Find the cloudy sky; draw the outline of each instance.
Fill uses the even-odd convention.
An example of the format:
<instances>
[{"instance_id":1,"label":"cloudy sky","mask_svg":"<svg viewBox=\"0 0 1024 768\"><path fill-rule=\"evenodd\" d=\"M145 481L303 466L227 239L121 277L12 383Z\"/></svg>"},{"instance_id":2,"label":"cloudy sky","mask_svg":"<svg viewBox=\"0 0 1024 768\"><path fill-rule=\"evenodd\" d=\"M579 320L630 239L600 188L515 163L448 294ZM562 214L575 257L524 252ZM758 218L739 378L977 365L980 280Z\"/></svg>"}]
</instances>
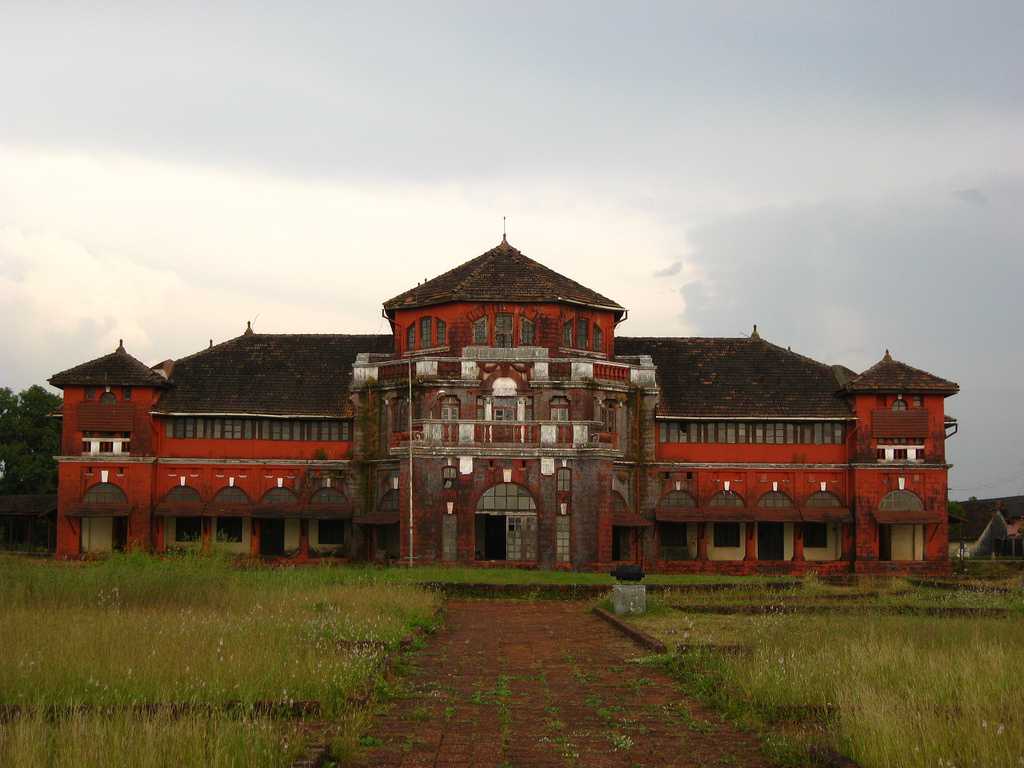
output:
<instances>
[{"instance_id":1,"label":"cloudy sky","mask_svg":"<svg viewBox=\"0 0 1024 768\"><path fill-rule=\"evenodd\" d=\"M963 427L950 444L953 497L1024 493L1024 352L1021 303L1024 269L1024 11L1022 3L873 3L565 3L265 4L17 4L5 6L0 33L0 302L5 329L0 352L0 386L23 387L115 347L122 336L130 352L150 363L239 334L249 318L263 332L384 332L380 302L495 245L506 214L510 240L528 254L632 308L622 334L733 336L748 333L755 321L764 337L824 361L863 370L890 348L897 358L960 382L963 392L947 403Z\"/></svg>"}]
</instances>

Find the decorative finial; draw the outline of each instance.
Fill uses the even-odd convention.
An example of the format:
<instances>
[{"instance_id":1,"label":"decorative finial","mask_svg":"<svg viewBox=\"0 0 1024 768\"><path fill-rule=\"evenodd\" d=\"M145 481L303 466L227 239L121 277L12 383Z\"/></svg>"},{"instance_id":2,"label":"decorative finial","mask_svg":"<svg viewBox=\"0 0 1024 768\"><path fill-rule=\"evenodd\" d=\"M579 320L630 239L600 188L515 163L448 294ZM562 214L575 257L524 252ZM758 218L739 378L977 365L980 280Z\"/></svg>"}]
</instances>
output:
<instances>
[{"instance_id":1,"label":"decorative finial","mask_svg":"<svg viewBox=\"0 0 1024 768\"><path fill-rule=\"evenodd\" d=\"M753 326L753 330L751 335L751 339L760 339L760 336L758 332L757 326L756 322Z\"/></svg>"},{"instance_id":2,"label":"decorative finial","mask_svg":"<svg viewBox=\"0 0 1024 768\"><path fill-rule=\"evenodd\" d=\"M889 362L893 361L889 350L887 348L884 355L883 360L884 361Z\"/></svg>"},{"instance_id":3,"label":"decorative finial","mask_svg":"<svg viewBox=\"0 0 1024 768\"><path fill-rule=\"evenodd\" d=\"M253 335L253 331L251 325L251 321L247 321L247 326L244 335L248 336Z\"/></svg>"},{"instance_id":4,"label":"decorative finial","mask_svg":"<svg viewBox=\"0 0 1024 768\"><path fill-rule=\"evenodd\" d=\"M116 350L116 352L123 353L127 352L126 351L123 344L123 339L119 339L119 344Z\"/></svg>"},{"instance_id":5,"label":"decorative finial","mask_svg":"<svg viewBox=\"0 0 1024 768\"><path fill-rule=\"evenodd\" d=\"M212 338L210 339L209 340L209 347L207 348L212 348L213 344Z\"/></svg>"}]
</instances>

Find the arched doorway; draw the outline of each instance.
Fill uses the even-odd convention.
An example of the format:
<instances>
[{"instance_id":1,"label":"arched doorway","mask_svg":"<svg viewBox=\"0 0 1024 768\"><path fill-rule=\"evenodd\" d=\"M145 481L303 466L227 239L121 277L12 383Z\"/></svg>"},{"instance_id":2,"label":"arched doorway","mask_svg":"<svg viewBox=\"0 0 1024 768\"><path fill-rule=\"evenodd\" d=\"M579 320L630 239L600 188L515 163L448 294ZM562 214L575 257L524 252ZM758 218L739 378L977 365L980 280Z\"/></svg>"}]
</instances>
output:
<instances>
[{"instance_id":1,"label":"arched doorway","mask_svg":"<svg viewBox=\"0 0 1024 768\"><path fill-rule=\"evenodd\" d=\"M501 483L490 488L481 496L477 504L475 526L475 551L477 560L507 561L535 561L537 557L537 508L532 496L526 488L513 483Z\"/></svg>"}]
</instances>

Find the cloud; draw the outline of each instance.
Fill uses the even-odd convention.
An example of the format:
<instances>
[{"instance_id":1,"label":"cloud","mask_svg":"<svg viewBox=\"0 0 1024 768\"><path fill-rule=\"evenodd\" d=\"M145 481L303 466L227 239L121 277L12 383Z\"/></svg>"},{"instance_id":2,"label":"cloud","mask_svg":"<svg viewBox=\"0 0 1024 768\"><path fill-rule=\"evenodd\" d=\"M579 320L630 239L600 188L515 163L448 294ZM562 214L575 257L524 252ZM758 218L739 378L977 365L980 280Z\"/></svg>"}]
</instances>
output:
<instances>
[{"instance_id":1,"label":"cloud","mask_svg":"<svg viewBox=\"0 0 1024 768\"><path fill-rule=\"evenodd\" d=\"M954 191L954 196L966 203L982 207L988 205L988 198L981 190L972 188L962 189Z\"/></svg>"},{"instance_id":2,"label":"cloud","mask_svg":"<svg viewBox=\"0 0 1024 768\"><path fill-rule=\"evenodd\" d=\"M1018 224L1018 212L1024 204L1024 177L989 179L984 188L993 191L983 217L943 191L932 188L877 198L828 201L814 205L759 209L690 230L693 268L703 277L682 287L687 325L706 335L743 335L756 322L763 337L828 363L840 363L860 371L877 361L888 347L896 358L961 383L961 393L948 401L948 409L960 419L961 431L949 444L952 488L971 488L986 478L1013 475L1024 418L1023 411L1006 405L1024 400L1024 358L1019 353L1019 286L1024 284L1024 232ZM989 489L986 493L1024 492L1023 477Z\"/></svg>"},{"instance_id":3,"label":"cloud","mask_svg":"<svg viewBox=\"0 0 1024 768\"><path fill-rule=\"evenodd\" d=\"M632 207L565 183L539 181L526 187L496 181L487 185L328 183L107 155L0 149L0 301L4 307L7 337L0 351L0 386L27 386L71 365L111 351L122 337L131 353L149 363L186 354L242 332L246 320L259 315L257 329L267 332L389 332L380 314L381 302L498 244L502 212L510 212L509 238L529 255L630 307L644 307L643 320L668 332L685 332L680 303L653 302L649 273L682 243L666 223Z\"/></svg>"},{"instance_id":4,"label":"cloud","mask_svg":"<svg viewBox=\"0 0 1024 768\"><path fill-rule=\"evenodd\" d=\"M670 277L679 274L682 269L683 265L682 261L675 261L667 267L655 270L651 275L656 278Z\"/></svg>"}]
</instances>

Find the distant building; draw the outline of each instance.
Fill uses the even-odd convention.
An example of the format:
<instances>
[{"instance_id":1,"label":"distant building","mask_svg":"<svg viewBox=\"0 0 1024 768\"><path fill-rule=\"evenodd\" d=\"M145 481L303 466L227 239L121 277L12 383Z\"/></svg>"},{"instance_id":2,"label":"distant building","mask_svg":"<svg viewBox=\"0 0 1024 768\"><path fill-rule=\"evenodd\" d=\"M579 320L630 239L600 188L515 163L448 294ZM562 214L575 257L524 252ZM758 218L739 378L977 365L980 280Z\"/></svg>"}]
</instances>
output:
<instances>
[{"instance_id":1,"label":"distant building","mask_svg":"<svg viewBox=\"0 0 1024 768\"><path fill-rule=\"evenodd\" d=\"M957 385L886 356L861 374L799 355L753 334L742 338L619 337L627 312L620 304L525 257L503 239L495 249L383 303L393 333L378 336L245 334L186 357L147 367L124 349L56 374L50 382L64 390L57 553L65 558L127 546L156 550L197 547L300 560L321 557L441 562L593 569L630 561L663 572L945 572L948 568L946 437L954 425L944 414L944 399L958 391Z\"/></svg>"},{"instance_id":2,"label":"distant building","mask_svg":"<svg viewBox=\"0 0 1024 768\"><path fill-rule=\"evenodd\" d=\"M989 557L995 556L1024 557L1024 495L987 499L973 499L959 503L964 513L961 520L951 520L950 531L950 556Z\"/></svg>"},{"instance_id":3,"label":"distant building","mask_svg":"<svg viewBox=\"0 0 1024 768\"><path fill-rule=\"evenodd\" d=\"M19 494L17 495L0 495L0 551L10 552L43 553L54 553L57 512L57 494Z\"/></svg>"}]
</instances>

